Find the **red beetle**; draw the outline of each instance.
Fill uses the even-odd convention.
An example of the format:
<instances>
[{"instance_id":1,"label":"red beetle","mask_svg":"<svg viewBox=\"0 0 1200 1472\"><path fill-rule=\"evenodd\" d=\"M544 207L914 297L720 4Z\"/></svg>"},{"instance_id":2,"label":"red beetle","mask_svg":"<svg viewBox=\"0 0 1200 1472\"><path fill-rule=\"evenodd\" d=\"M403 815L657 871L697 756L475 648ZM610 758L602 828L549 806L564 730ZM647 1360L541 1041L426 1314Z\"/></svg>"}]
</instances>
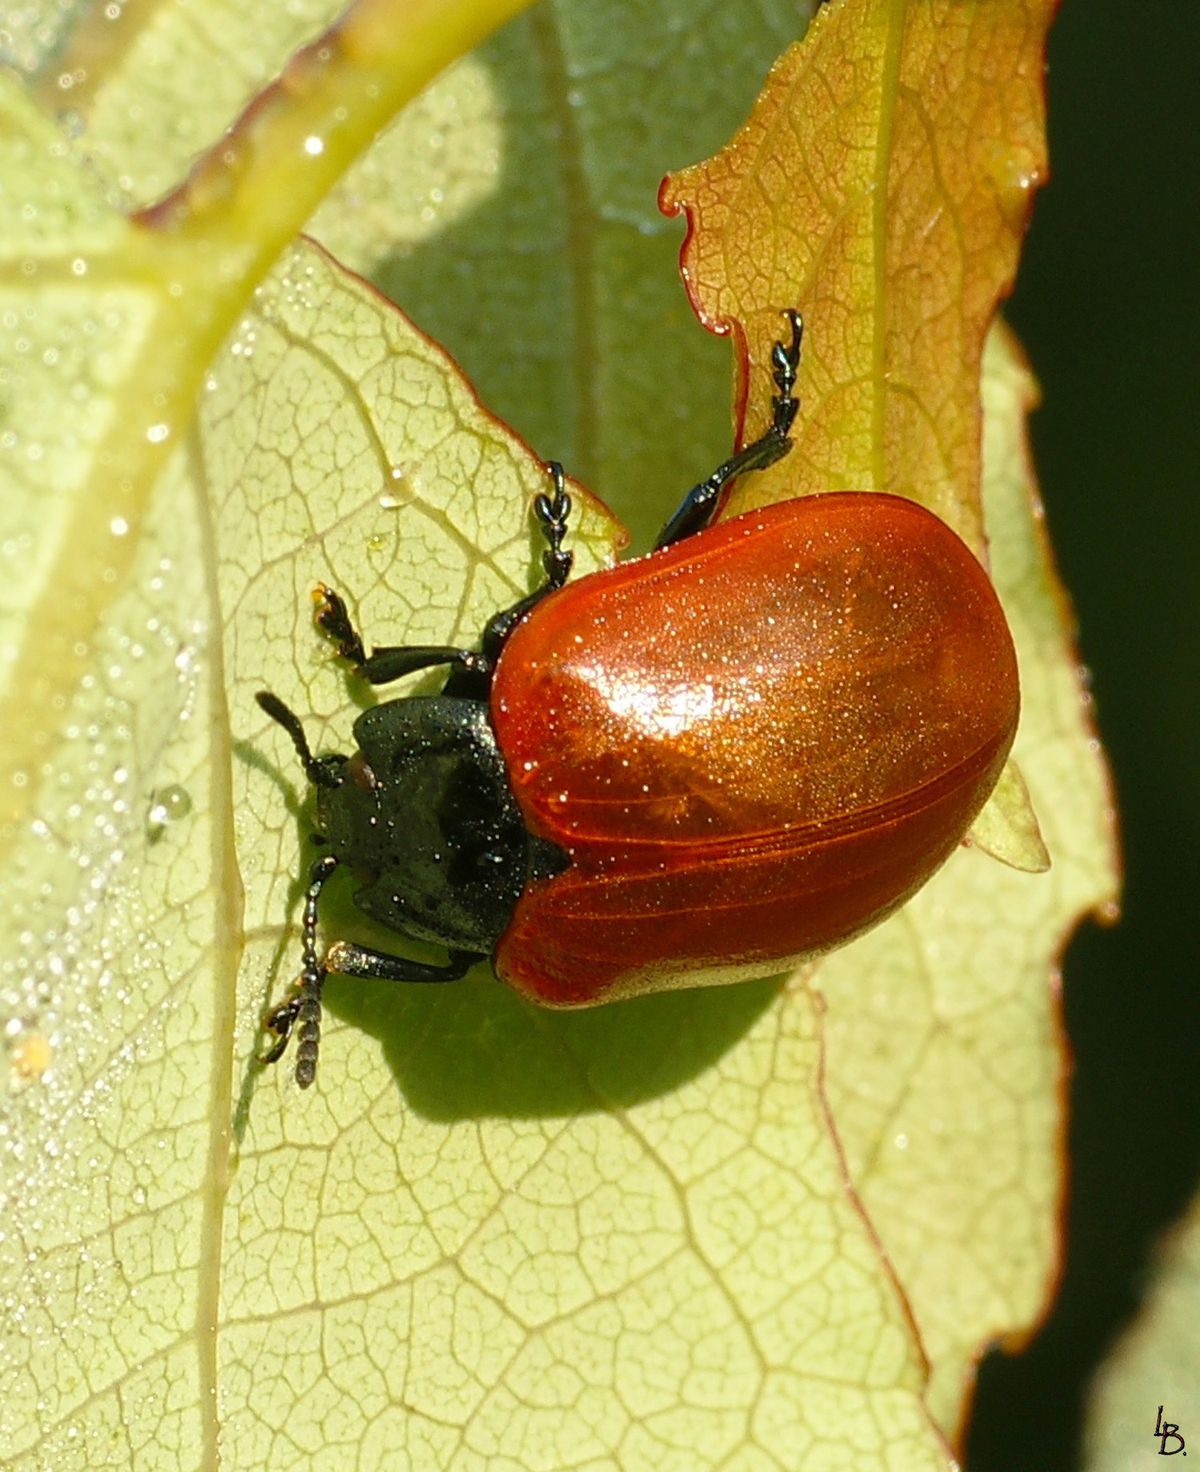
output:
<instances>
[{"instance_id":1,"label":"red beetle","mask_svg":"<svg viewBox=\"0 0 1200 1472\"><path fill-rule=\"evenodd\" d=\"M688 494L650 555L569 583L570 555L561 549L570 505L559 466L535 509L547 544L545 586L490 621L478 651L426 646L365 650L339 595L322 588L318 622L356 669L375 685L441 663L452 667L441 695L384 702L357 718L355 755L312 756L297 717L270 693L258 701L290 734L317 795L318 839L329 849L312 870L304 916L304 969L294 992L269 1018L276 1060L298 1023L297 1079L305 1087L315 1076L322 986L328 972L413 982L453 980L490 953L499 978L542 1005L578 1007L661 989L746 979L818 954L859 934L904 903L950 855L991 792L1013 741L1019 707L1016 658L1004 615L980 562L944 523L914 502L881 493L816 494L710 525L722 489L734 475L771 464L789 450L801 321L791 312L791 344L775 346L773 420L766 433ZM341 862L366 878L355 902L391 930L448 947L443 967L339 941L319 956L316 931L320 889Z\"/></svg>"}]
</instances>

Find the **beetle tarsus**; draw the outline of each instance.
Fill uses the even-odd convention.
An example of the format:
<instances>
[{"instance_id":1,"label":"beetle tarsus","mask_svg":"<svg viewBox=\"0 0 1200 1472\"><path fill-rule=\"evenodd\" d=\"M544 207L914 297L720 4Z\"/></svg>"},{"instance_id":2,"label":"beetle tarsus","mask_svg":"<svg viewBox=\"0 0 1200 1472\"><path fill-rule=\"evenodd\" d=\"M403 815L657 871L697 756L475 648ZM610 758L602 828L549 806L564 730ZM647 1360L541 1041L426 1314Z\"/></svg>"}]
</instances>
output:
<instances>
[{"instance_id":1,"label":"beetle tarsus","mask_svg":"<svg viewBox=\"0 0 1200 1472\"><path fill-rule=\"evenodd\" d=\"M564 586L569 577L573 563L573 553L564 550L562 545L572 507L572 500L565 488L564 472L560 462L548 461L545 468L552 480L553 490L551 495L540 493L534 503L535 515L548 546L541 559L547 582L538 592L543 595Z\"/></svg>"},{"instance_id":2,"label":"beetle tarsus","mask_svg":"<svg viewBox=\"0 0 1200 1472\"><path fill-rule=\"evenodd\" d=\"M731 480L748 471L765 469L785 456L791 448L790 431L799 407L794 393L800 358L803 323L799 312L789 308L784 314L790 324L791 336L788 345L776 340L771 353L772 372L777 391L772 398L772 420L762 435L717 468L711 475L688 492L664 527L655 545L657 551L707 528L712 521L724 490Z\"/></svg>"},{"instance_id":3,"label":"beetle tarsus","mask_svg":"<svg viewBox=\"0 0 1200 1472\"><path fill-rule=\"evenodd\" d=\"M573 566L573 553L562 548L574 502L566 489L563 468L558 462L550 461L544 466L552 482L552 492L538 494L533 505L534 516L547 545L541 559L546 581L532 592L492 617L485 627L481 641L482 657L487 663L487 683L481 687L485 696L495 664L506 641L523 618L545 598L565 585ZM456 696L476 693L453 675L444 692Z\"/></svg>"},{"instance_id":4,"label":"beetle tarsus","mask_svg":"<svg viewBox=\"0 0 1200 1472\"><path fill-rule=\"evenodd\" d=\"M800 405L794 394L799 365L803 333L803 319L796 309L788 309L783 313L791 325L791 342L786 346L780 341L776 341L772 350L773 377L778 392L772 397L772 422L768 432L787 439Z\"/></svg>"},{"instance_id":5,"label":"beetle tarsus","mask_svg":"<svg viewBox=\"0 0 1200 1472\"><path fill-rule=\"evenodd\" d=\"M286 1050L300 1005L300 998L298 993L284 1002L279 1004L266 1015L263 1024L264 1031L274 1034L275 1040L266 1052L259 1056L259 1062L265 1066L278 1062Z\"/></svg>"},{"instance_id":6,"label":"beetle tarsus","mask_svg":"<svg viewBox=\"0 0 1200 1472\"><path fill-rule=\"evenodd\" d=\"M321 633L337 646L337 655L346 660L358 671L368 662L363 642L351 619L345 602L336 591L323 583L318 583L313 593L315 607L314 620Z\"/></svg>"}]
</instances>

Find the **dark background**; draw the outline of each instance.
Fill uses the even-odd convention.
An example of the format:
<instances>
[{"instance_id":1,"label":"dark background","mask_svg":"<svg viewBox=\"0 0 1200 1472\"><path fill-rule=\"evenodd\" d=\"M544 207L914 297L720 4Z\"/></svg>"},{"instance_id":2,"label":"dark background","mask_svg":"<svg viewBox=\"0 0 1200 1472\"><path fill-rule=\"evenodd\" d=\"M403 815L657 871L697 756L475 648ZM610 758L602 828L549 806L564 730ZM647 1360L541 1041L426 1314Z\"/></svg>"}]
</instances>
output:
<instances>
[{"instance_id":1,"label":"dark background","mask_svg":"<svg viewBox=\"0 0 1200 1472\"><path fill-rule=\"evenodd\" d=\"M983 1363L966 1460L970 1472L1065 1472L1080 1465L1081 1424L1090 1377L1137 1310L1159 1238L1186 1207L1200 1179L1200 954L1195 917L1200 836L1200 628L1200 537L1195 509L1200 472L1198 235L1200 228L1200 5L1193 0L1065 0L1050 39L1049 111L1052 181L1039 197L1009 317L1024 342L1045 394L1031 430L1060 570L1078 608L1082 655L1092 671L1100 727L1113 765L1120 804L1127 873L1122 922L1109 932L1086 925L1069 948L1065 969L1066 1018L1075 1053L1070 1144L1072 1174L1065 1275L1057 1305L1038 1336L1021 1356L993 1354ZM1200 1436L1200 1392L1175 1418ZM1151 1450L1156 1406L1147 1406L1146 1449Z\"/></svg>"}]
</instances>

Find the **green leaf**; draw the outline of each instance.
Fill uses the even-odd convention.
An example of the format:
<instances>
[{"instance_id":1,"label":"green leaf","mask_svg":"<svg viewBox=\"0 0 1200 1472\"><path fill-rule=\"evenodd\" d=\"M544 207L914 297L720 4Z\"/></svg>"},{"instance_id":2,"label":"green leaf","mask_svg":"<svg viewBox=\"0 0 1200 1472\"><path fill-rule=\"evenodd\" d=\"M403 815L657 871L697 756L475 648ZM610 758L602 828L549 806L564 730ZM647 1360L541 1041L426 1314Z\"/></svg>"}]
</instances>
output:
<instances>
[{"instance_id":1,"label":"green leaf","mask_svg":"<svg viewBox=\"0 0 1200 1472\"><path fill-rule=\"evenodd\" d=\"M330 984L331 1007L357 1024L326 1037L321 1090L300 1107L282 1069L245 1105L238 1173L228 1198L223 1293L234 1322L224 1352L258 1384L295 1372L297 1323L311 1319L312 1353L331 1332L390 1347L375 1374L360 1358L332 1375L368 1425L401 1397L408 1409L391 1442L416 1451L449 1420L516 1465L539 1465L546 1442L573 1457L629 1443L634 1462L659 1462L671 1447L737 1449L751 1403L765 1396L778 1449L821 1434L803 1408L830 1375L847 1383L835 1424L860 1422L926 1445L914 1465L942 1465L919 1405L920 1370L901 1304L844 1181L817 1096L817 1043L811 1000L802 989L776 1008L771 984L573 1016L540 1015L485 979L445 991ZM231 347L201 419L201 441L249 451L234 463L207 464L198 479L230 490L215 498L223 606L238 609L231 708L248 712L265 670L284 695L343 729L349 716L345 679L295 614L318 575L359 588L363 621L414 640L467 634L529 579L532 546L520 512L541 479L530 464L524 489L511 469L514 455L464 393L451 400L418 335L314 251L289 256ZM249 819L238 854L247 915L250 999L241 1034L250 1041L257 1008L285 982L295 957L272 922L288 910L299 840L287 788L294 763L286 744L258 713L234 776L233 809ZM287 1422L302 1446L320 1444L319 1408L297 1398ZM462 560L464 538L474 546L467 588L439 607L445 565ZM314 1174L280 1182L280 1148L301 1149ZM251 1401L236 1410L230 1433L253 1442L262 1410ZM849 1305L851 1325L823 1325L830 1300ZM282 781L261 761L263 744L278 754ZM778 1171L793 1150L809 1164L804 1172ZM258 1072L243 1055L242 1085L248 1096ZM315 1304L347 1299L330 1324ZM277 553L247 531L271 527ZM795 1263L780 1290L779 1255Z\"/></svg>"},{"instance_id":2,"label":"green leaf","mask_svg":"<svg viewBox=\"0 0 1200 1472\"><path fill-rule=\"evenodd\" d=\"M1050 856L1033 811L1027 784L1019 768L1010 761L1006 766L990 800L971 827L970 840L989 855L1018 869L1033 873L1044 873L1050 866Z\"/></svg>"},{"instance_id":3,"label":"green leaf","mask_svg":"<svg viewBox=\"0 0 1200 1472\"><path fill-rule=\"evenodd\" d=\"M978 849L962 849L904 910L866 937L822 962L814 983L826 999L827 1093L853 1182L903 1284L932 1367L928 1401L939 1424L952 1431L961 1425L975 1361L986 1344L1026 1332L1043 1314L1058 1276L1064 1180L1066 1058L1054 961L1076 916L1111 901L1115 880L1110 791L1089 725L1066 604L1043 531L1023 429L1034 387L1012 336L1000 325L987 341L983 369L983 503L995 582L1008 612L1022 672L1022 721L1014 750L1042 820L1053 867L1040 875L1003 867Z\"/></svg>"},{"instance_id":4,"label":"green leaf","mask_svg":"<svg viewBox=\"0 0 1200 1472\"><path fill-rule=\"evenodd\" d=\"M1162 1455L1187 1455L1186 1446L1195 1446L1195 1387L1200 1377L1200 1343L1195 1328L1200 1310L1200 1209L1195 1200L1159 1247L1134 1321L1114 1343L1092 1386L1082 1464L1087 1472L1152 1472ZM1156 1425L1173 1427L1176 1434L1154 1435Z\"/></svg>"},{"instance_id":5,"label":"green leaf","mask_svg":"<svg viewBox=\"0 0 1200 1472\"><path fill-rule=\"evenodd\" d=\"M316 747L345 743L357 696L310 625L312 583L336 582L380 640L465 638L537 574L526 507L543 480L534 456L479 403L436 345L319 249L290 239L319 199L318 236L435 327L537 449L616 487L645 530L728 448L720 349L690 323L672 264L677 236L650 208L659 172L723 142L794 21L790 3L695 18L687 5L544 7L450 70L352 171L347 166L417 78L458 45L442 0L421 45L403 30L426 6L355 6L326 58L312 51L164 206L128 221L106 204L115 187L144 203L242 103L181 11L153 12L172 45L127 31L82 91L71 145L15 86L5 86L0 158L6 187L31 207L4 212L0 252L5 377L3 403L6 705L4 1006L12 1014L0 1272L16 1332L0 1347L0 1443L11 1466L284 1466L948 1467L948 1452L927 1411L922 1338L935 1354L935 1414L950 1423L979 1337L1036 1309L1053 1243L1057 1114L1045 967L1070 918L1106 893L1100 783L1063 657L1057 604L1021 511L996 512L996 576L1011 590L1037 750L1022 760L1056 861L1048 881L1010 874L1032 916L1029 930L998 922L994 863L965 852L953 864L986 874L967 925L895 923L820 970L824 1007L798 977L560 1016L529 1009L483 974L448 989L331 984L321 1076L310 1094L255 1064L259 1014L292 977L306 818L293 754L251 699L265 684L303 712ZM1009 466L1020 436L1021 376L1001 357L993 417L1010 415L991 462ZM612 551L613 525L583 496L575 544L586 568ZM294 37L226 46L251 87L316 20ZM939 1055L976 1087L967 1120L951 1118ZM903 1168L895 1171L896 1123L910 1097L926 1100ZM370 936L342 891L323 912L327 930ZM912 1248L946 1203L936 1269ZM938 1013L905 1013L911 985L944 999ZM969 1192L945 1187L978 1148ZM982 1198L987 1252L968 1251ZM1000 1310L977 1287L994 1270Z\"/></svg>"}]
</instances>

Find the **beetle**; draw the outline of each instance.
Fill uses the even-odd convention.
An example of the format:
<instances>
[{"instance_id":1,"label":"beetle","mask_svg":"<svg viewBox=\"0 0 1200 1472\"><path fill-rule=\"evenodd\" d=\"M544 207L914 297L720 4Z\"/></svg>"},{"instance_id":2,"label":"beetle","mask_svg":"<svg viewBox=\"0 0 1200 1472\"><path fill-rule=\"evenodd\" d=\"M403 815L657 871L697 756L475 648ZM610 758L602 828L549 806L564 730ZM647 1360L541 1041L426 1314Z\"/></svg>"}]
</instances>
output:
<instances>
[{"instance_id":1,"label":"beetle","mask_svg":"<svg viewBox=\"0 0 1200 1472\"><path fill-rule=\"evenodd\" d=\"M772 416L767 431L687 493L650 554L569 582L573 554L563 548L571 506L560 465L547 466L553 489L536 497L534 512L545 544L542 586L489 621L477 650L438 646L365 647L340 594L320 586L316 622L346 662L374 686L441 664L450 668L440 695L397 698L365 710L354 723L354 754L312 755L299 718L269 691L256 696L263 711L287 731L316 794L317 838L326 850L310 872L303 910L303 968L293 990L265 1021L276 1040L263 1061L277 1061L297 1031L296 1081L306 1088L316 1075L323 987L328 974L424 983L452 981L489 956L500 979L540 1005L576 1008L663 989L744 980L822 953L864 932L913 896L958 844L993 788L1012 744L1020 706L1015 651L1003 612L982 564L946 524L914 501L881 492L818 493L714 523L722 491L736 475L773 464L789 451L803 323L789 311L790 341L774 345ZM323 886L341 864L359 873L358 908L396 933L447 948L445 964L424 962L339 939L320 954L317 907Z\"/></svg>"}]
</instances>

